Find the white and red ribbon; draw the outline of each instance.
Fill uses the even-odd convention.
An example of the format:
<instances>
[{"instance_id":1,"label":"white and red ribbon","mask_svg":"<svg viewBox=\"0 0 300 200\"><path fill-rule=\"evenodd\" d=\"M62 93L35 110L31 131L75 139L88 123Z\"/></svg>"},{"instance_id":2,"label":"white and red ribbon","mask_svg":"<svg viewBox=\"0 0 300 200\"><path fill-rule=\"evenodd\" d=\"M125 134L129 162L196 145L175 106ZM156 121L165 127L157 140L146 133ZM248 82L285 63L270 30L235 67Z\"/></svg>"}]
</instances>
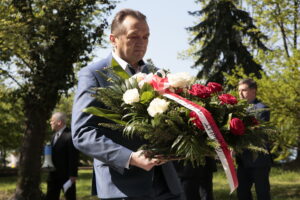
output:
<instances>
[{"instance_id":1,"label":"white and red ribbon","mask_svg":"<svg viewBox=\"0 0 300 200\"><path fill-rule=\"evenodd\" d=\"M230 151L226 142L223 137L212 116L209 111L195 103L176 94L171 92L167 88L168 82L167 78L161 78L155 75L154 75L152 80L150 84L152 85L154 89L158 91L165 97L169 99L173 100L183 106L195 112L198 116L204 127L207 134L209 138L217 142L219 145L215 150L221 162L227 178L230 188L231 194L238 186L238 182L237 178L236 173Z\"/></svg>"}]
</instances>

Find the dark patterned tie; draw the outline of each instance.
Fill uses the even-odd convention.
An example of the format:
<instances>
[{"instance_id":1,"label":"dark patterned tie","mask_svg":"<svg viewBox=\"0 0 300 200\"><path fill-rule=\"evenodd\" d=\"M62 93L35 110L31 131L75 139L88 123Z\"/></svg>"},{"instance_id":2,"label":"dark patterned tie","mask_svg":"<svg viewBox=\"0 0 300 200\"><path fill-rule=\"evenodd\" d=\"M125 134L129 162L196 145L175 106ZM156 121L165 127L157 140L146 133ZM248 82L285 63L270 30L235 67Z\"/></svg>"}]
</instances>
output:
<instances>
[{"instance_id":1,"label":"dark patterned tie","mask_svg":"<svg viewBox=\"0 0 300 200\"><path fill-rule=\"evenodd\" d=\"M129 66L128 67L132 75L134 75L136 73L135 69Z\"/></svg>"}]
</instances>

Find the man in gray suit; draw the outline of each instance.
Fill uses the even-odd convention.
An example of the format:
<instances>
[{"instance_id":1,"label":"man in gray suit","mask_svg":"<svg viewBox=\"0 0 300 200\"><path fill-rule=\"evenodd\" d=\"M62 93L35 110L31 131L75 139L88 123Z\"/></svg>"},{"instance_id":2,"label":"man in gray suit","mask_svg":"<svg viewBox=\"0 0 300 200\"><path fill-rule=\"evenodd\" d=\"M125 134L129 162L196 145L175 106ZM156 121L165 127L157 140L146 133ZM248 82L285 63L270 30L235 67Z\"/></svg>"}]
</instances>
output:
<instances>
[{"instance_id":1,"label":"man in gray suit","mask_svg":"<svg viewBox=\"0 0 300 200\"><path fill-rule=\"evenodd\" d=\"M79 73L79 80L78 87L74 101L72 117L72 135L75 146L84 153L94 158L94 183L97 195L101 200L108 199L120 200L124 199L133 200L179 200L182 192L175 170L171 162L163 163L158 159L149 159L136 150L145 142L138 138L131 138L123 137L122 133L98 126L99 122L105 122L105 119L101 118L82 112L83 109L91 106L95 106L99 107L103 106L92 95L93 93L91 89L95 87L107 87L109 84L97 71L105 72L103 68L110 66L113 58L128 74L132 75L137 72L149 73L149 67L142 61L148 45L149 29L145 16L138 11L127 9L123 9L117 13L113 20L111 27L111 33L109 38L113 46L112 54L102 61L92 64L82 69Z\"/></svg>"}]
</instances>

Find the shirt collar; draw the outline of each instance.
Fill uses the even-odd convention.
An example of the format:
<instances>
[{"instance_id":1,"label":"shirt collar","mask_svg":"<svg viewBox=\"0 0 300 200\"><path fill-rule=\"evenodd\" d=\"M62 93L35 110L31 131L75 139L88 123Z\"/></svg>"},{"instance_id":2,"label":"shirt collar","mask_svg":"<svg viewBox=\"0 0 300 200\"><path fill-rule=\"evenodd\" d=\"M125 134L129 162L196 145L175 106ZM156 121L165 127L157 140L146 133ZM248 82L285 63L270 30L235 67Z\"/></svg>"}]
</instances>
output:
<instances>
[{"instance_id":1,"label":"shirt collar","mask_svg":"<svg viewBox=\"0 0 300 200\"><path fill-rule=\"evenodd\" d=\"M256 104L260 101L256 98L250 102L248 103L251 104Z\"/></svg>"},{"instance_id":2,"label":"shirt collar","mask_svg":"<svg viewBox=\"0 0 300 200\"><path fill-rule=\"evenodd\" d=\"M116 55L114 51L112 51L112 55L113 57L120 65L127 73L133 75L130 70L129 67L131 67L131 65L125 61L117 55ZM138 63L139 66L137 70L136 69L136 73L141 72L142 72L144 68L146 65L144 61L142 60L141 59Z\"/></svg>"},{"instance_id":3,"label":"shirt collar","mask_svg":"<svg viewBox=\"0 0 300 200\"><path fill-rule=\"evenodd\" d=\"M126 68L129 64L121 58L115 54L114 50L112 53L113 58L118 62L118 65L119 63L121 67L126 71Z\"/></svg>"},{"instance_id":4,"label":"shirt collar","mask_svg":"<svg viewBox=\"0 0 300 200\"><path fill-rule=\"evenodd\" d=\"M55 133L59 135L57 136L60 136L65 128L66 128L66 125L64 126L59 130Z\"/></svg>"}]
</instances>

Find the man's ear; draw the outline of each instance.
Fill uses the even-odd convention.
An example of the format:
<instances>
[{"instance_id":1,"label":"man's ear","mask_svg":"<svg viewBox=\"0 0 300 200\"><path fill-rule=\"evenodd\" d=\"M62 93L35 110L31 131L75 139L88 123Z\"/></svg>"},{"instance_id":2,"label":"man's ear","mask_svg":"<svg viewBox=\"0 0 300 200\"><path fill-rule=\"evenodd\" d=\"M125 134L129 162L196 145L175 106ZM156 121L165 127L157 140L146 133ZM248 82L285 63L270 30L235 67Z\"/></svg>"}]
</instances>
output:
<instances>
[{"instance_id":1,"label":"man's ear","mask_svg":"<svg viewBox=\"0 0 300 200\"><path fill-rule=\"evenodd\" d=\"M114 45L115 45L116 41L116 36L114 34L110 34L109 37L110 42Z\"/></svg>"}]
</instances>

